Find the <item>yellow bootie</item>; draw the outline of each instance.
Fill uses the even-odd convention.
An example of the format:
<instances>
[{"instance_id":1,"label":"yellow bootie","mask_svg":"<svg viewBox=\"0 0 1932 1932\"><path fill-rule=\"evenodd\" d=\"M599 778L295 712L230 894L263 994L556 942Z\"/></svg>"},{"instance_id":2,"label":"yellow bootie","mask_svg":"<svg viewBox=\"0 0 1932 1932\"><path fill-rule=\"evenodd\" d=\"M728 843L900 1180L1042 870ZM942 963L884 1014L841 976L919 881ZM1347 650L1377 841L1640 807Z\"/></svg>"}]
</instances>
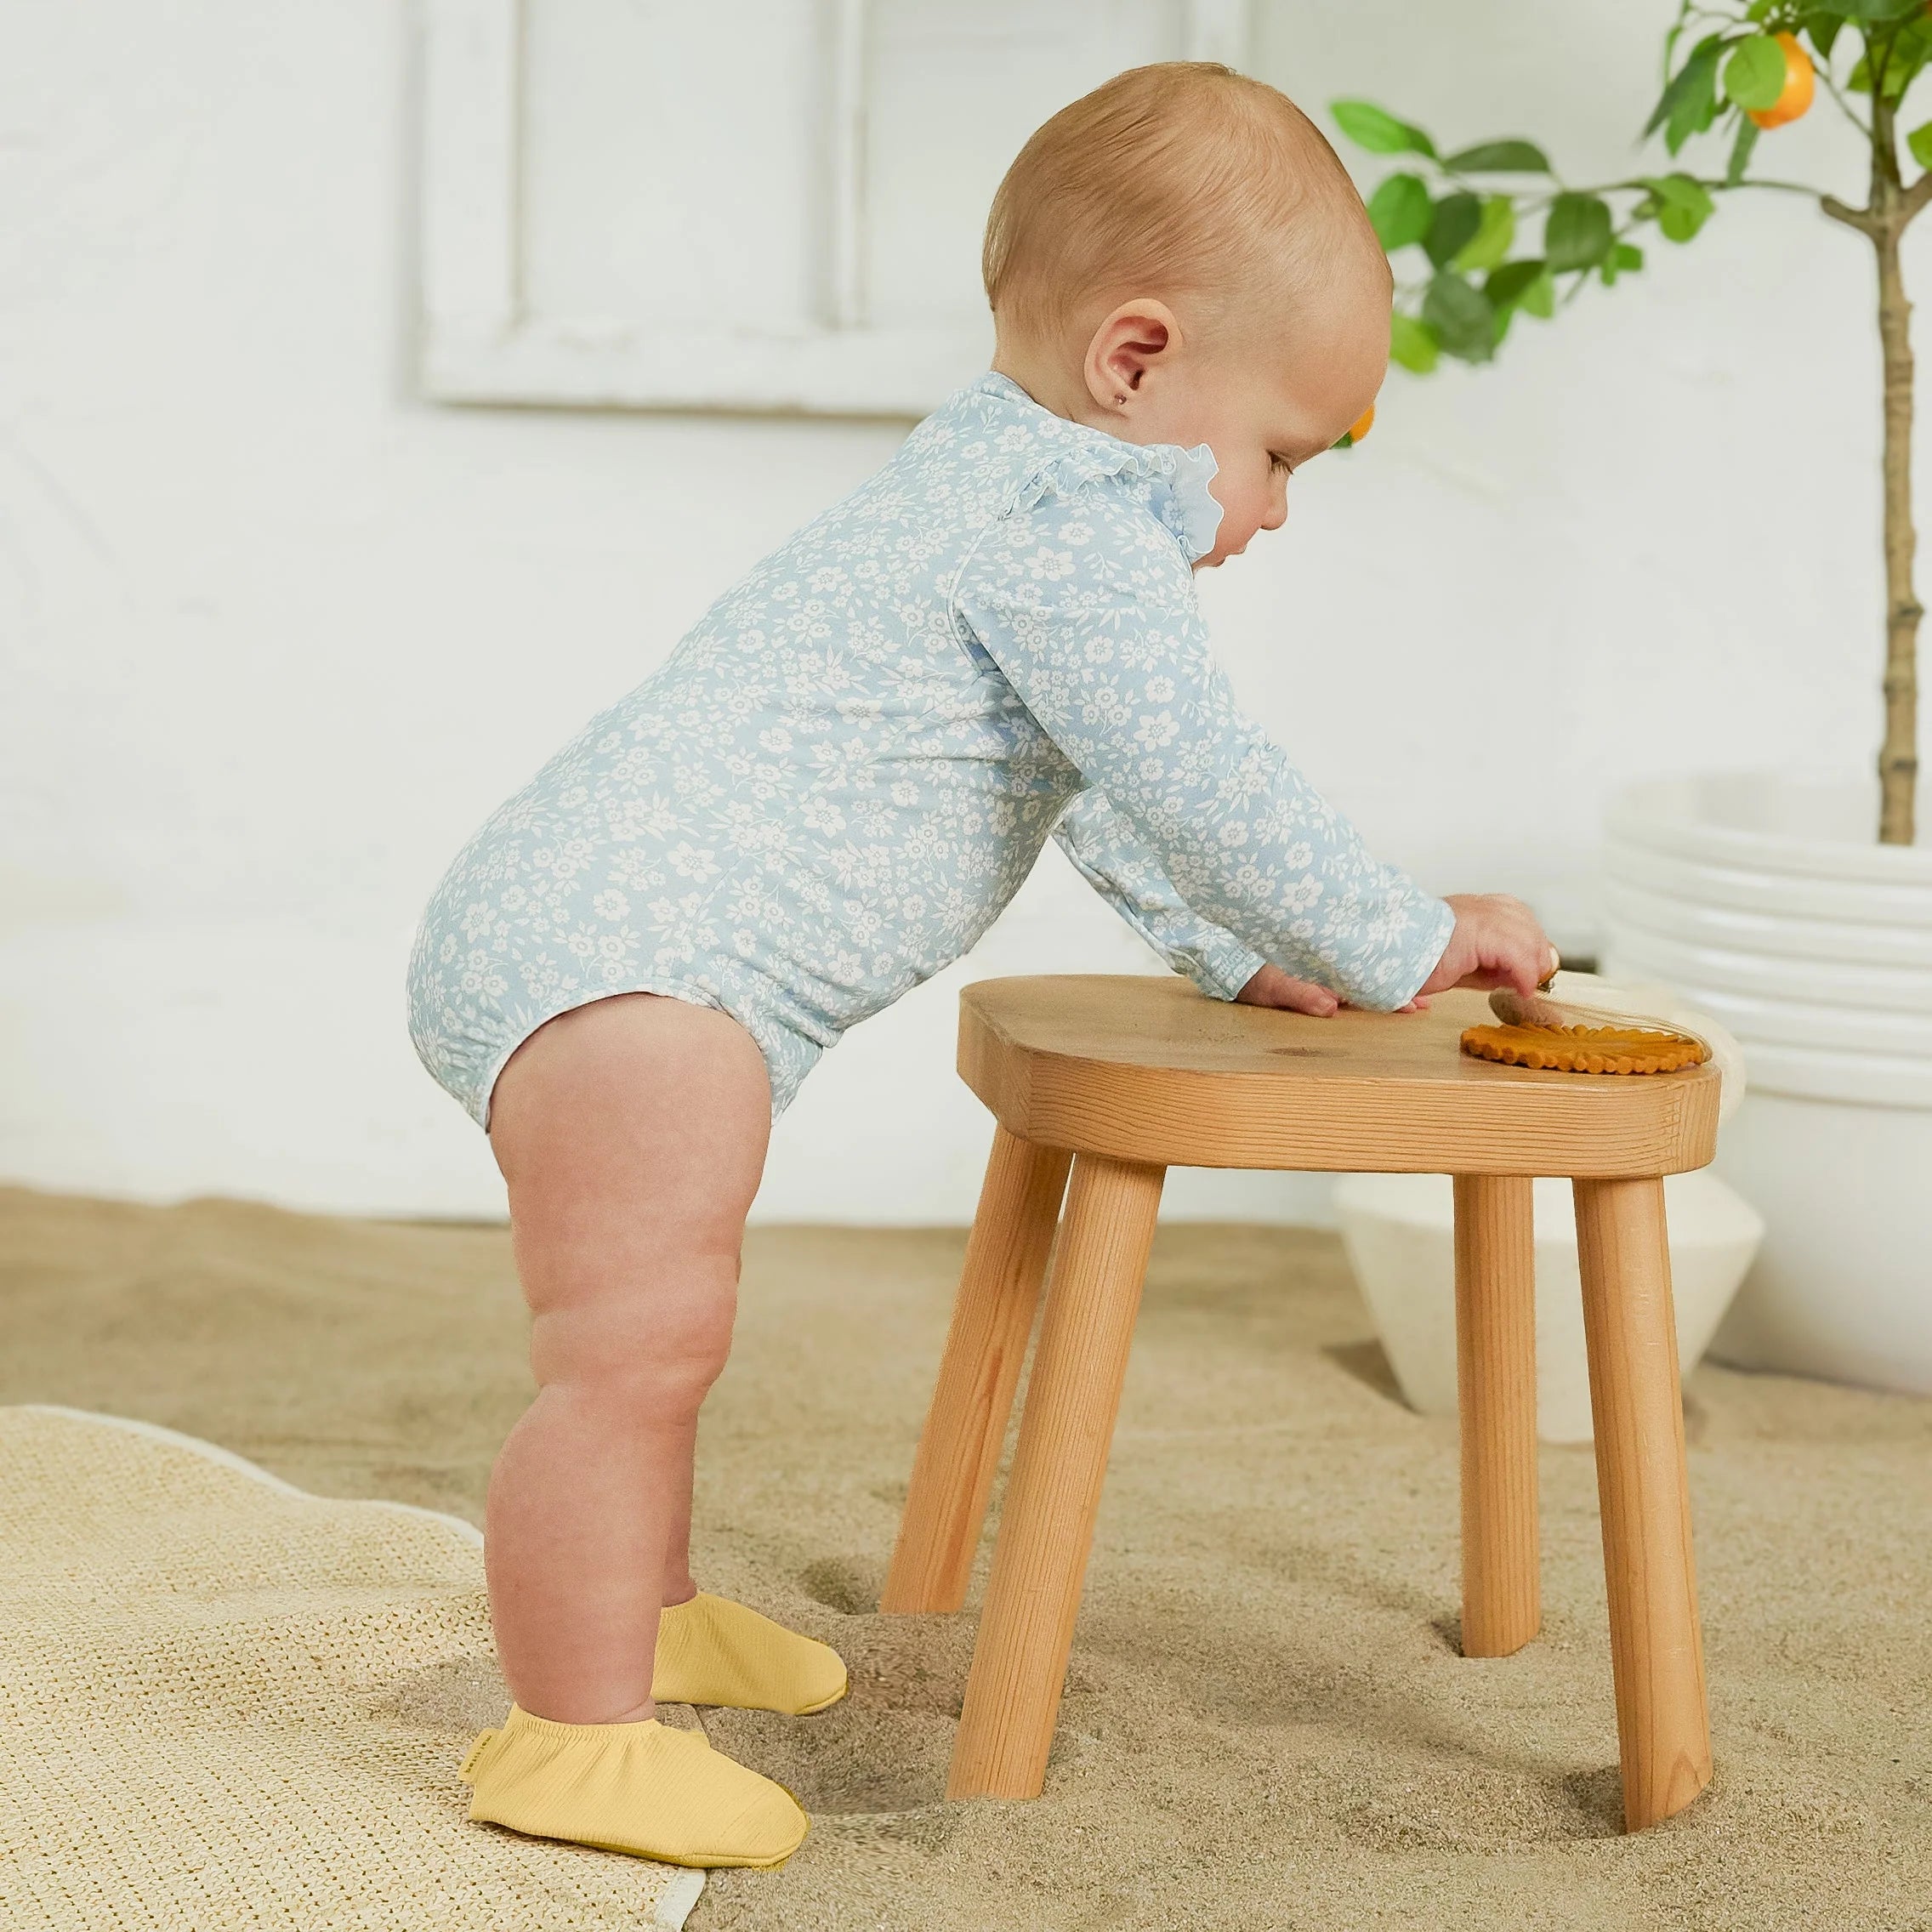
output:
<instances>
[{"instance_id":1,"label":"yellow bootie","mask_svg":"<svg viewBox=\"0 0 1932 1932\"><path fill-rule=\"evenodd\" d=\"M792 1631L736 1602L701 1592L689 1601L662 1611L654 1666L653 1698L664 1702L770 1710L789 1715L811 1714L830 1707L846 1694L849 1677L843 1660L829 1646Z\"/></svg>"},{"instance_id":2,"label":"yellow bootie","mask_svg":"<svg viewBox=\"0 0 1932 1932\"><path fill-rule=\"evenodd\" d=\"M712 1749L702 1734L670 1730L656 1720L594 1725L567 1725L537 1718L513 1705L503 1727L480 1734L458 1772L473 1787L469 1816L538 1837L562 1839L683 1866L769 1867L781 1864L802 1844L810 1826L806 1815L786 1789Z\"/></svg>"}]
</instances>

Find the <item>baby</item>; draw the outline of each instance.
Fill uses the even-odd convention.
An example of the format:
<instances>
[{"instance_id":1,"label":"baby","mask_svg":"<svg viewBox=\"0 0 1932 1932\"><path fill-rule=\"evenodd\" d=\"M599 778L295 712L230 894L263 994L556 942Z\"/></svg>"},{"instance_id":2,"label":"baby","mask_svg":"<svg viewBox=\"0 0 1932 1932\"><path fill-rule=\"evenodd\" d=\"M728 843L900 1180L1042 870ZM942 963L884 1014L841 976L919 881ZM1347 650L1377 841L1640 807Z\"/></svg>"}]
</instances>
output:
<instances>
[{"instance_id":1,"label":"baby","mask_svg":"<svg viewBox=\"0 0 1932 1932\"><path fill-rule=\"evenodd\" d=\"M804 1713L841 1697L847 1675L835 1652L695 1585L688 1558L696 1420L730 1348L742 1234L775 1117L827 1046L969 949L1020 886L1050 835L1143 938L1210 997L1330 1014L1339 1003L1399 1011L1458 984L1531 991L1555 956L1528 909L1499 895L1438 900L1381 861L1237 706L1209 651L1191 580L1285 520L1287 480L1368 409L1385 372L1391 277L1357 195L1322 136L1279 92L1214 65L1173 63L1126 72L1054 116L1026 145L993 202L983 265L997 332L994 369L946 401L875 477L799 532L721 599L652 677L588 725L481 828L432 897L410 966L412 1034L424 1064L486 1130L506 1181L538 1392L497 1460L487 1500L486 1565L497 1650L515 1705L464 1761L474 1819L690 1865L776 1865L803 1841L808 1821L787 1791L654 1717L658 1699Z\"/></svg>"}]
</instances>

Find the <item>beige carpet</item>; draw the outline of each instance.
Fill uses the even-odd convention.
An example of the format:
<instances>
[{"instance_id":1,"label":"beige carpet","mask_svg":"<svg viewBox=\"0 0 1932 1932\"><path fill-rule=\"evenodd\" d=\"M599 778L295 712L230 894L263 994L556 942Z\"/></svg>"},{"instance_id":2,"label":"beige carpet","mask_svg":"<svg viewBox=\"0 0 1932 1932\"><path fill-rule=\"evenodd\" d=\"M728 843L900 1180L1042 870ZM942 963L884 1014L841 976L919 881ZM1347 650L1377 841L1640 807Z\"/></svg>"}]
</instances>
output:
<instances>
[{"instance_id":1,"label":"beige carpet","mask_svg":"<svg viewBox=\"0 0 1932 1932\"><path fill-rule=\"evenodd\" d=\"M1926 1932L1932 1907L1932 1404L1706 1367L1690 1386L1691 1473L1718 1764L1713 1791L1663 1829L1622 1836L1593 1470L1587 1449L1543 1452L1546 1634L1517 1658L1475 1663L1458 1656L1454 1425L1417 1418L1396 1401L1332 1238L1273 1230L1168 1228L1158 1244L1046 1797L1035 1804L944 1805L940 1794L971 1640L971 1618L899 1620L872 1614L962 1246L955 1232L756 1231L749 1247L737 1354L706 1416L699 1478L701 1575L839 1645L854 1665L853 1696L814 1720L722 1715L713 1738L797 1789L815 1814L812 1840L783 1872L719 1874L690 1917L694 1932L951 1932L1500 1927ZM503 1233L321 1220L217 1202L166 1211L0 1192L0 1401L52 1401L139 1416L220 1442L310 1490L395 1498L475 1516L492 1452L525 1399L521 1317Z\"/></svg>"},{"instance_id":2,"label":"beige carpet","mask_svg":"<svg viewBox=\"0 0 1932 1932\"><path fill-rule=\"evenodd\" d=\"M63 1408L0 1406L0 1924L56 1932L227 1928L266 1932L487 1926L506 1931L681 1926L702 1881L695 1873L469 1826L456 1766L476 1730L498 1718L504 1690L492 1656L479 1539L469 1524L408 1507L313 1497L185 1435Z\"/></svg>"}]
</instances>

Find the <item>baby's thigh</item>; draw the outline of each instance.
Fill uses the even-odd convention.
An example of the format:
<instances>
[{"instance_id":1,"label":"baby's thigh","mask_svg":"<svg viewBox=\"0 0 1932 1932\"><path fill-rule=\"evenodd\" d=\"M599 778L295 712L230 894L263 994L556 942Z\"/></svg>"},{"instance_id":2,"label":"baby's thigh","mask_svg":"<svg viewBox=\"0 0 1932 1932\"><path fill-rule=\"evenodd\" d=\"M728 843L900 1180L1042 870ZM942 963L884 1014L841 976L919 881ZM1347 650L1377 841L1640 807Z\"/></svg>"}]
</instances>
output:
<instances>
[{"instance_id":1,"label":"baby's thigh","mask_svg":"<svg viewBox=\"0 0 1932 1932\"><path fill-rule=\"evenodd\" d=\"M770 1085L762 1053L742 1025L721 1012L667 997L632 993L596 1001L549 1020L520 1047L498 1077L491 1103L491 1143L508 1185L514 1244L526 1294L537 1315L612 1300L656 1299L720 1278L734 1287L745 1219L759 1181L770 1131Z\"/></svg>"}]
</instances>

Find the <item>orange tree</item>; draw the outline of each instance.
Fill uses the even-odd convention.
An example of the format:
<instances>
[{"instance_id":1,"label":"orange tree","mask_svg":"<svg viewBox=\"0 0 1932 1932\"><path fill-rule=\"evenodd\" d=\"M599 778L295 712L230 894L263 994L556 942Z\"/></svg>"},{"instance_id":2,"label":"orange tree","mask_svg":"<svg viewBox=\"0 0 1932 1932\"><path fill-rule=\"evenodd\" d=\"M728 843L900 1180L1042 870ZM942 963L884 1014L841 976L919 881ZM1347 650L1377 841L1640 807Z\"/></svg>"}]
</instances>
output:
<instances>
[{"instance_id":1,"label":"orange tree","mask_svg":"<svg viewBox=\"0 0 1932 1932\"><path fill-rule=\"evenodd\" d=\"M1932 121L1902 135L1902 146L1921 170L1909 183L1901 172L1901 107L1913 82L1932 62L1932 18L1926 0L1684 0L1664 46L1662 91L1644 134L1661 139L1672 163L1695 140L1705 166L1676 165L1596 186L1564 182L1540 146L1518 137L1484 140L1444 155L1422 128L1364 100L1336 100L1331 109L1346 137L1370 152L1406 157L1369 196L1368 211L1397 273L1392 358L1425 374L1445 355L1476 364L1493 358L1519 313L1546 320L1594 279L1608 287L1645 265L1639 236L1651 226L1673 244L1691 242L1730 192L1764 190L1813 197L1827 216L1866 236L1876 254L1883 378L1884 553L1887 589L1879 839L1905 845L1913 842L1917 720L1916 645L1922 610L1915 594L1910 465L1913 365L1900 258L1901 236L1932 197ZM1754 173L1761 135L1804 115L1819 90L1860 130L1871 155L1867 204L1855 207L1816 188Z\"/></svg>"}]
</instances>

